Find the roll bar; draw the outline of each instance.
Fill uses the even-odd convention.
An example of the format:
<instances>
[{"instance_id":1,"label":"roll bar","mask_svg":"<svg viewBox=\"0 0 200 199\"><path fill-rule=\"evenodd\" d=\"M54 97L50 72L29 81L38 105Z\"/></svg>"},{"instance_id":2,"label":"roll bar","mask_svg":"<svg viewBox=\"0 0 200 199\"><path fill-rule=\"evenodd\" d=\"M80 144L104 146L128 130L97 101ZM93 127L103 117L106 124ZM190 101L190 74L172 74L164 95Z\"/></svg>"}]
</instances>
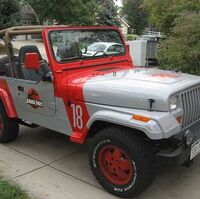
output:
<instances>
[{"instance_id":1,"label":"roll bar","mask_svg":"<svg viewBox=\"0 0 200 199\"><path fill-rule=\"evenodd\" d=\"M13 66L13 59L14 57L13 48L10 36L24 35L35 34L41 34L43 30L43 29L48 28L66 27L69 27L67 26L61 25L57 26L46 26L36 25L34 26L18 26L5 29L4 30L0 30L0 38L3 38L5 45L8 57L9 63L8 67L9 75L14 78L16 77L15 72Z\"/></svg>"},{"instance_id":2,"label":"roll bar","mask_svg":"<svg viewBox=\"0 0 200 199\"><path fill-rule=\"evenodd\" d=\"M50 28L65 27L69 27L65 25L48 26L36 25L34 26L17 26L9 28L2 30L0 30L0 37L2 36L6 36L6 34L11 36L12 35L20 35L25 34L23 35L32 34L40 34L44 28Z\"/></svg>"}]
</instances>

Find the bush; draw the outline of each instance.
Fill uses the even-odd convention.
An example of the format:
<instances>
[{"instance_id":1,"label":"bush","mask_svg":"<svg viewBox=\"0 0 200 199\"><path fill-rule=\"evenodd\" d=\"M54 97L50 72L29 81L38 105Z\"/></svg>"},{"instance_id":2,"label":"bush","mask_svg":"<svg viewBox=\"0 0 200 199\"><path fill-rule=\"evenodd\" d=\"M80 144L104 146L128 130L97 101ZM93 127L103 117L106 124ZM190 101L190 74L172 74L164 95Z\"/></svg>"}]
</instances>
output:
<instances>
[{"instance_id":1,"label":"bush","mask_svg":"<svg viewBox=\"0 0 200 199\"><path fill-rule=\"evenodd\" d=\"M170 35L160 46L159 48L158 57L159 64L162 69L170 69L174 70L175 69L188 73L200 75L200 31L199 33L200 27L200 13L198 12L187 13L189 12L185 13L184 13L179 17L175 20L175 23Z\"/></svg>"},{"instance_id":2,"label":"bush","mask_svg":"<svg viewBox=\"0 0 200 199\"><path fill-rule=\"evenodd\" d=\"M138 37L138 35L127 35L127 41L132 41L137 39Z\"/></svg>"}]
</instances>

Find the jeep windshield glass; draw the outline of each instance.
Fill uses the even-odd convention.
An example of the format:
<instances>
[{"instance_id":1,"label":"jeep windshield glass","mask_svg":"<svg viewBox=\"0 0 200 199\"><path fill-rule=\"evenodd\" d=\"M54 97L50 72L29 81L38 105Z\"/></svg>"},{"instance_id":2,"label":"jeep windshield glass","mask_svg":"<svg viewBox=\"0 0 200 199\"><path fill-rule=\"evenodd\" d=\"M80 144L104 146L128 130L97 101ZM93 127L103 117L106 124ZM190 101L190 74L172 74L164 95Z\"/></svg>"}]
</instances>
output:
<instances>
[{"instance_id":1,"label":"jeep windshield glass","mask_svg":"<svg viewBox=\"0 0 200 199\"><path fill-rule=\"evenodd\" d=\"M102 29L100 30L58 30L50 32L50 41L54 56L57 62L62 62L74 60L87 59L91 59L103 57L108 56L116 56L125 54L126 50L124 45L117 31L113 30L108 30Z\"/></svg>"}]
</instances>

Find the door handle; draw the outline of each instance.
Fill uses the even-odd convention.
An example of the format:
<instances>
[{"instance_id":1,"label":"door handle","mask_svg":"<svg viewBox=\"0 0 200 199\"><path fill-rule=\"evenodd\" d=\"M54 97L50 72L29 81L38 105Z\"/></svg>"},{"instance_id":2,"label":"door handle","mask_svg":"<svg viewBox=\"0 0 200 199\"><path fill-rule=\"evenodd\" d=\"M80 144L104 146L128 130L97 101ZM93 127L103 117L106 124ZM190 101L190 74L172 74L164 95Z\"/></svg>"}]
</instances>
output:
<instances>
[{"instance_id":1,"label":"door handle","mask_svg":"<svg viewBox=\"0 0 200 199\"><path fill-rule=\"evenodd\" d=\"M24 92L24 87L22 86L18 86L18 91Z\"/></svg>"}]
</instances>

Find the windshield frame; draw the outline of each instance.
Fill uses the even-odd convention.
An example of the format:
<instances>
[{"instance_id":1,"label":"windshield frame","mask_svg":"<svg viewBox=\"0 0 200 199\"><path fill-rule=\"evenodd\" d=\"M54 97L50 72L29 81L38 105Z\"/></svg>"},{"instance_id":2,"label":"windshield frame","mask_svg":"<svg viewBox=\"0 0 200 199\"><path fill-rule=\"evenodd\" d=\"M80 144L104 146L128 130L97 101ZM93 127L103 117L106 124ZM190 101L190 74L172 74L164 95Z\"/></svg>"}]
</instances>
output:
<instances>
[{"instance_id":1,"label":"windshield frame","mask_svg":"<svg viewBox=\"0 0 200 199\"><path fill-rule=\"evenodd\" d=\"M48 40L52 55L53 55L53 59L59 64L64 64L74 62L78 62L86 60L98 60L107 58L112 57L117 57L126 56L128 52L126 45L125 40L121 33L121 32L118 27L111 27L113 26L108 27L100 26L86 27L82 26L84 27L69 27L65 28L53 29L49 31L48 32ZM119 38L121 41L121 45L125 46L124 47L124 52L119 54L105 55L93 57L77 58L77 57L73 59L66 60L60 61L57 60L56 57L53 47L51 37L51 33L57 31L94 31L97 30L103 30L114 31L118 34Z\"/></svg>"}]
</instances>

